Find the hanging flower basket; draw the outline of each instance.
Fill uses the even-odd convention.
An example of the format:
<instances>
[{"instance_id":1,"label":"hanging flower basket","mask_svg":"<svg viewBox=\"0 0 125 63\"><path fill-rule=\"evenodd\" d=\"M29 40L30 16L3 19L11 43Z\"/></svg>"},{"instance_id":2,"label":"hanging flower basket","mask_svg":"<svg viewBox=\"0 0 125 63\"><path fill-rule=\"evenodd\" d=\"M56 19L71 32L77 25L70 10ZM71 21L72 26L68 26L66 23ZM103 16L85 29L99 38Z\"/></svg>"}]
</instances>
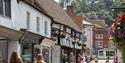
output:
<instances>
[{"instance_id":1,"label":"hanging flower basket","mask_svg":"<svg viewBox=\"0 0 125 63\"><path fill-rule=\"evenodd\" d=\"M123 63L125 63L125 14L123 14L117 17L118 18L113 19L113 23L110 29L109 30L109 34L111 34L115 43L116 47L117 47L121 50L123 59Z\"/></svg>"},{"instance_id":2,"label":"hanging flower basket","mask_svg":"<svg viewBox=\"0 0 125 63\"><path fill-rule=\"evenodd\" d=\"M125 41L125 15L121 15L121 16L116 17L118 18L113 19L113 23L109 31L111 32L108 32L112 35L115 41Z\"/></svg>"}]
</instances>

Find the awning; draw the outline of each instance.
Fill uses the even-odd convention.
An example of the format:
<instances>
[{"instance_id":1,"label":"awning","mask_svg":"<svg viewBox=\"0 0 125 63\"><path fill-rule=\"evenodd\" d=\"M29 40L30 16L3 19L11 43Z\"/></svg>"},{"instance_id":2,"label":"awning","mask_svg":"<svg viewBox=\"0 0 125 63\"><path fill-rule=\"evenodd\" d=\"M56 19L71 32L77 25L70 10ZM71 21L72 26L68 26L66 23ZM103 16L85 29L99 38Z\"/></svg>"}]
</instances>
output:
<instances>
[{"instance_id":1,"label":"awning","mask_svg":"<svg viewBox=\"0 0 125 63\"><path fill-rule=\"evenodd\" d=\"M8 39L15 40L19 40L23 34L23 32L12 29L5 27L0 25L0 36L2 37L6 37Z\"/></svg>"},{"instance_id":2,"label":"awning","mask_svg":"<svg viewBox=\"0 0 125 63\"><path fill-rule=\"evenodd\" d=\"M46 38L45 37L42 41L41 45L47 47L53 47L55 43L53 40Z\"/></svg>"},{"instance_id":3,"label":"awning","mask_svg":"<svg viewBox=\"0 0 125 63\"><path fill-rule=\"evenodd\" d=\"M22 42L23 43L29 43L40 44L41 42L45 37L42 36L36 33L31 32L25 29L22 29L20 30L24 32L24 37L23 35L24 38Z\"/></svg>"}]
</instances>

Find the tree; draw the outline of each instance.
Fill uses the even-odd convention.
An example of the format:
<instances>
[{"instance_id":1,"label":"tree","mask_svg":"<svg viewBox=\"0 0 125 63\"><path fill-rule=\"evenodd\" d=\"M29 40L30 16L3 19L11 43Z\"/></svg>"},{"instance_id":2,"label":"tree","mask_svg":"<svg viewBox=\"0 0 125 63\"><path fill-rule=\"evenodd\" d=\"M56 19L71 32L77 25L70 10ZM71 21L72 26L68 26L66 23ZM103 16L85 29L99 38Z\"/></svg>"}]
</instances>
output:
<instances>
[{"instance_id":1,"label":"tree","mask_svg":"<svg viewBox=\"0 0 125 63\"><path fill-rule=\"evenodd\" d=\"M72 3L75 8L76 12L76 14L82 16L86 19L101 19L105 20L108 25L111 25L113 16L114 15L112 11L111 12L111 7L116 6L117 6L123 2L125 2L125 0L73 0ZM60 0L61 7L62 5L63 7L64 0Z\"/></svg>"}]
</instances>

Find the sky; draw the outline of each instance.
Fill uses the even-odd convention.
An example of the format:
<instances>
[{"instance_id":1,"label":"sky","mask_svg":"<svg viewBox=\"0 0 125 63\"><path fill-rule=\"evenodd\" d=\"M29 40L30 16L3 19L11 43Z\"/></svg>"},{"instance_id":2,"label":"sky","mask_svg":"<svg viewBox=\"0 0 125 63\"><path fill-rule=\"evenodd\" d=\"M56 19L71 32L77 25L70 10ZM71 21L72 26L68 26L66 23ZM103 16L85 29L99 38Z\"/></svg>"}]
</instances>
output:
<instances>
[{"instance_id":1,"label":"sky","mask_svg":"<svg viewBox=\"0 0 125 63\"><path fill-rule=\"evenodd\" d=\"M57 2L59 2L59 0L54 0Z\"/></svg>"}]
</instances>

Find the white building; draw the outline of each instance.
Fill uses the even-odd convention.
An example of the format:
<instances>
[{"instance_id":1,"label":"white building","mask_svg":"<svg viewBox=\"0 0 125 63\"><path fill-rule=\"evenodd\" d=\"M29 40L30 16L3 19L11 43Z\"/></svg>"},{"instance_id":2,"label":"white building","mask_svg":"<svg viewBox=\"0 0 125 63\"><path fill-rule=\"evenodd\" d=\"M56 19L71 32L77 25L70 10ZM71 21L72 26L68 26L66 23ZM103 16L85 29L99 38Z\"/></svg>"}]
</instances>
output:
<instances>
[{"instance_id":1,"label":"white building","mask_svg":"<svg viewBox=\"0 0 125 63\"><path fill-rule=\"evenodd\" d=\"M84 31L86 38L86 42L85 43L87 48L89 48L89 53L86 54L92 56L93 52L92 53L93 49L93 25L90 23L84 20L83 21Z\"/></svg>"},{"instance_id":2,"label":"white building","mask_svg":"<svg viewBox=\"0 0 125 63\"><path fill-rule=\"evenodd\" d=\"M32 62L34 58L35 53L34 50L34 45L37 44L41 43L42 39L45 41L47 41L42 38L51 38L51 28L52 18L39 6L41 5L36 2L38 1L32 0L0 0L0 57L0 63L6 63L8 62L12 51L16 51L22 56L24 61L27 62ZM36 47L38 47L37 45Z\"/></svg>"}]
</instances>

